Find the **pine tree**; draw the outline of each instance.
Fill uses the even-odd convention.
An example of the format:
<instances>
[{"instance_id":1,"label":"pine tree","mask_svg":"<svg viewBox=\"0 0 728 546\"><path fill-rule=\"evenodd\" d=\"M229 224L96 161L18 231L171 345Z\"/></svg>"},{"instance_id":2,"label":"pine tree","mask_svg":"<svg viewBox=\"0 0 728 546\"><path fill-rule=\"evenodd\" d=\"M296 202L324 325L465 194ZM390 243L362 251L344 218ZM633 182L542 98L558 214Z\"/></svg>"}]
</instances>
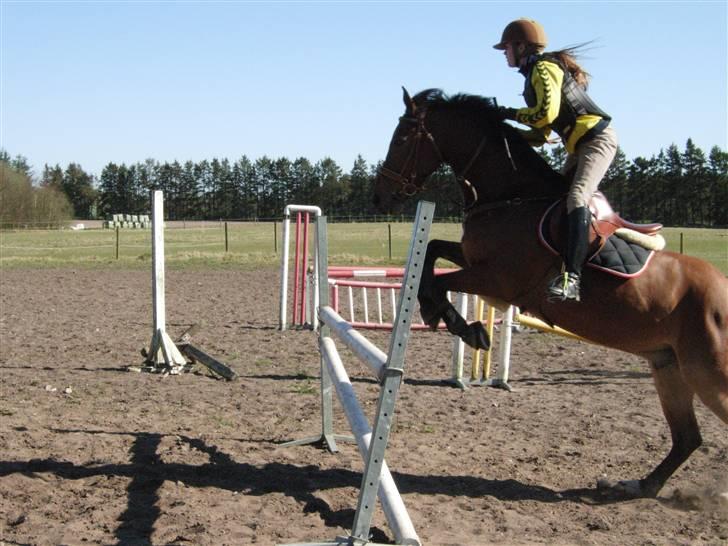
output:
<instances>
[{"instance_id":1,"label":"pine tree","mask_svg":"<svg viewBox=\"0 0 728 546\"><path fill-rule=\"evenodd\" d=\"M348 176L350 191L349 205L350 213L356 216L366 216L372 212L373 190L373 182L368 173L368 169L366 161L359 155L358 155Z\"/></svg>"},{"instance_id":2,"label":"pine tree","mask_svg":"<svg viewBox=\"0 0 728 546\"><path fill-rule=\"evenodd\" d=\"M91 217L92 209L97 197L97 192L93 186L93 177L85 172L79 164L71 163L64 173L63 178L62 187L73 207L75 218L87 219Z\"/></svg>"},{"instance_id":3,"label":"pine tree","mask_svg":"<svg viewBox=\"0 0 728 546\"><path fill-rule=\"evenodd\" d=\"M695 145L690 137L686 143L686 149L682 156L684 171L684 184L686 193L688 197L687 201L688 225L704 225L705 219L709 214L710 190L707 178L707 165L705 154Z\"/></svg>"},{"instance_id":4,"label":"pine tree","mask_svg":"<svg viewBox=\"0 0 728 546\"><path fill-rule=\"evenodd\" d=\"M233 179L236 188L236 192L237 199L234 213L236 217L246 219L254 217L256 212L256 179L255 168L253 164L246 156L243 156L235 163L233 171L234 175Z\"/></svg>"},{"instance_id":5,"label":"pine tree","mask_svg":"<svg viewBox=\"0 0 728 546\"><path fill-rule=\"evenodd\" d=\"M298 158L293 163L291 167L291 181L292 189L290 198L292 203L306 205L314 204L318 194L318 189L315 177L314 166L305 158Z\"/></svg>"},{"instance_id":6,"label":"pine tree","mask_svg":"<svg viewBox=\"0 0 728 546\"><path fill-rule=\"evenodd\" d=\"M714 226L728 226L728 153L722 150L717 146L713 146L710 151L708 160L707 175L710 181L710 188L709 211L710 218L709 225Z\"/></svg>"},{"instance_id":7,"label":"pine tree","mask_svg":"<svg viewBox=\"0 0 728 546\"><path fill-rule=\"evenodd\" d=\"M672 144L668 148L665 154L661 175L664 180L664 184L663 189L666 203L664 220L667 225L680 225L685 223L685 218L683 178L682 157L676 145Z\"/></svg>"},{"instance_id":8,"label":"pine tree","mask_svg":"<svg viewBox=\"0 0 728 546\"><path fill-rule=\"evenodd\" d=\"M41 187L51 187L58 191L63 191L63 170L58 164L54 167L50 167L45 163L40 182Z\"/></svg>"},{"instance_id":9,"label":"pine tree","mask_svg":"<svg viewBox=\"0 0 728 546\"><path fill-rule=\"evenodd\" d=\"M342 183L342 170L333 159L326 157L317 163L314 168L315 176L319 183L320 198L314 204L318 205L330 218L345 211L345 205L349 196L349 186Z\"/></svg>"},{"instance_id":10,"label":"pine tree","mask_svg":"<svg viewBox=\"0 0 728 546\"><path fill-rule=\"evenodd\" d=\"M615 211L619 212L624 211L628 188L628 177L629 163L622 149L618 147L613 161L606 173L603 180L600 184L599 189L606 195Z\"/></svg>"},{"instance_id":11,"label":"pine tree","mask_svg":"<svg viewBox=\"0 0 728 546\"><path fill-rule=\"evenodd\" d=\"M285 158L280 158L275 161L273 165L271 195L271 202L272 208L270 217L280 216L289 200L290 190L293 178L291 162Z\"/></svg>"}]
</instances>

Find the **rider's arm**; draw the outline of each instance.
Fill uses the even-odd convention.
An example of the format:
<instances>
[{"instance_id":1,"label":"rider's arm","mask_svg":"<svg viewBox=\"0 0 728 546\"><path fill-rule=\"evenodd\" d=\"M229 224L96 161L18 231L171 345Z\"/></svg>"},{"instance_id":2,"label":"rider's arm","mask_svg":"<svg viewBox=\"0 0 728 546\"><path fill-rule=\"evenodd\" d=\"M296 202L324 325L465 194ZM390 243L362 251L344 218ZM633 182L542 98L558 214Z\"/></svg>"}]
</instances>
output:
<instances>
[{"instance_id":1,"label":"rider's arm","mask_svg":"<svg viewBox=\"0 0 728 546\"><path fill-rule=\"evenodd\" d=\"M539 129L546 128L557 118L560 108L563 72L557 64L540 59L535 65L531 74L531 84L536 94L536 104L532 107L526 107L518 109L515 116L517 122Z\"/></svg>"}]
</instances>

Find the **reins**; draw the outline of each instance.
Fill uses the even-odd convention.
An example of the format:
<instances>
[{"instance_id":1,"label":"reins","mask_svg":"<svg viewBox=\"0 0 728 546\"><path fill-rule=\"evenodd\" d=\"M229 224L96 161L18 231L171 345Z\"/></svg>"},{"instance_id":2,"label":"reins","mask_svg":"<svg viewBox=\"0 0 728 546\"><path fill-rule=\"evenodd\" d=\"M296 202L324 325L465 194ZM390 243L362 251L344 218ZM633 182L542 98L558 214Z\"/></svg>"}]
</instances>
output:
<instances>
[{"instance_id":1,"label":"reins","mask_svg":"<svg viewBox=\"0 0 728 546\"><path fill-rule=\"evenodd\" d=\"M416 124L410 134L414 135L415 144L411 149L400 171L397 172L383 165L379 169L380 174L398 184L399 188L391 193L396 196L411 197L423 189L425 183L418 185L415 181L417 174L417 167L421 143L424 137L430 142L441 164L448 163L445 159L431 132L426 128L425 119L427 111L424 110L415 117L411 116L401 116L399 121ZM456 174L456 180L472 193L473 199L469 205L463 204L463 208L466 213L474 208L478 203L479 196L475 187L466 179L466 175L472 167L484 149L487 142L487 133L482 139L468 162L460 174ZM514 171L517 171L506 136L503 135L505 150ZM496 206L491 208L500 208L506 201L490 204ZM508 203L517 201L512 199Z\"/></svg>"},{"instance_id":2,"label":"reins","mask_svg":"<svg viewBox=\"0 0 728 546\"><path fill-rule=\"evenodd\" d=\"M534 202L544 202L556 200L560 198L560 196L540 196L542 197L524 198L516 197L516 198L487 203L483 203L476 206L474 204L465 210L469 218L481 213L487 212L498 209L504 208L521 206L521 205Z\"/></svg>"}]
</instances>

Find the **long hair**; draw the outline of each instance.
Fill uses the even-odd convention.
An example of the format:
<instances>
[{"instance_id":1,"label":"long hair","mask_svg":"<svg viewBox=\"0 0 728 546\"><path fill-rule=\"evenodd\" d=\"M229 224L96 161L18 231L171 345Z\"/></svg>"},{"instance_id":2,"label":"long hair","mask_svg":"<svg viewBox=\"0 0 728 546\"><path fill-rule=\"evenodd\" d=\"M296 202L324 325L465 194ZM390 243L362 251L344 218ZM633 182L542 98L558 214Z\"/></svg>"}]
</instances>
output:
<instances>
[{"instance_id":1,"label":"long hair","mask_svg":"<svg viewBox=\"0 0 728 546\"><path fill-rule=\"evenodd\" d=\"M585 47L593 43L591 41L580 44L555 51L542 53L543 55L554 58L566 69L580 86L586 90L588 86L591 75L583 69L577 61L577 59L583 52Z\"/></svg>"}]
</instances>

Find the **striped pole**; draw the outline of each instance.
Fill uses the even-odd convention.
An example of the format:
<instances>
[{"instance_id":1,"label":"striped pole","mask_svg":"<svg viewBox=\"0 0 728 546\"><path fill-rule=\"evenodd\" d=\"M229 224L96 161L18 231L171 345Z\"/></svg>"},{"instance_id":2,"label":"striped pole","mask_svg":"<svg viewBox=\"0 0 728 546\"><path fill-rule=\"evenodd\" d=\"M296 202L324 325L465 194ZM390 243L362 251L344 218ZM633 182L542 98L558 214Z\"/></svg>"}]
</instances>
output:
<instances>
[{"instance_id":1,"label":"striped pole","mask_svg":"<svg viewBox=\"0 0 728 546\"><path fill-rule=\"evenodd\" d=\"M294 325L298 324L298 318L297 314L298 304L299 271L300 249L301 221L301 212L298 212L296 219L295 244L294 261L294 273L292 311L292 320Z\"/></svg>"},{"instance_id":2,"label":"striped pole","mask_svg":"<svg viewBox=\"0 0 728 546\"><path fill-rule=\"evenodd\" d=\"M320 207L305 205L293 205L286 205L284 210L280 278L279 319L279 329L283 332L288 326L288 302L290 247L290 230L291 214L297 213L297 220L301 219L300 214L314 215L316 219L322 215ZM297 223L296 237L297 241L293 267L297 277L294 281L293 294L294 299L292 324L302 324L305 319L303 312L299 323L297 310L302 300L300 290L300 282L296 279L301 272L300 263L302 258L300 248L300 223ZM314 277L318 279L318 261L314 258ZM312 323L315 329L318 320L313 314ZM318 256L318 248L314 246L314 256ZM314 299L318 300L318 292L314 290Z\"/></svg>"}]
</instances>

